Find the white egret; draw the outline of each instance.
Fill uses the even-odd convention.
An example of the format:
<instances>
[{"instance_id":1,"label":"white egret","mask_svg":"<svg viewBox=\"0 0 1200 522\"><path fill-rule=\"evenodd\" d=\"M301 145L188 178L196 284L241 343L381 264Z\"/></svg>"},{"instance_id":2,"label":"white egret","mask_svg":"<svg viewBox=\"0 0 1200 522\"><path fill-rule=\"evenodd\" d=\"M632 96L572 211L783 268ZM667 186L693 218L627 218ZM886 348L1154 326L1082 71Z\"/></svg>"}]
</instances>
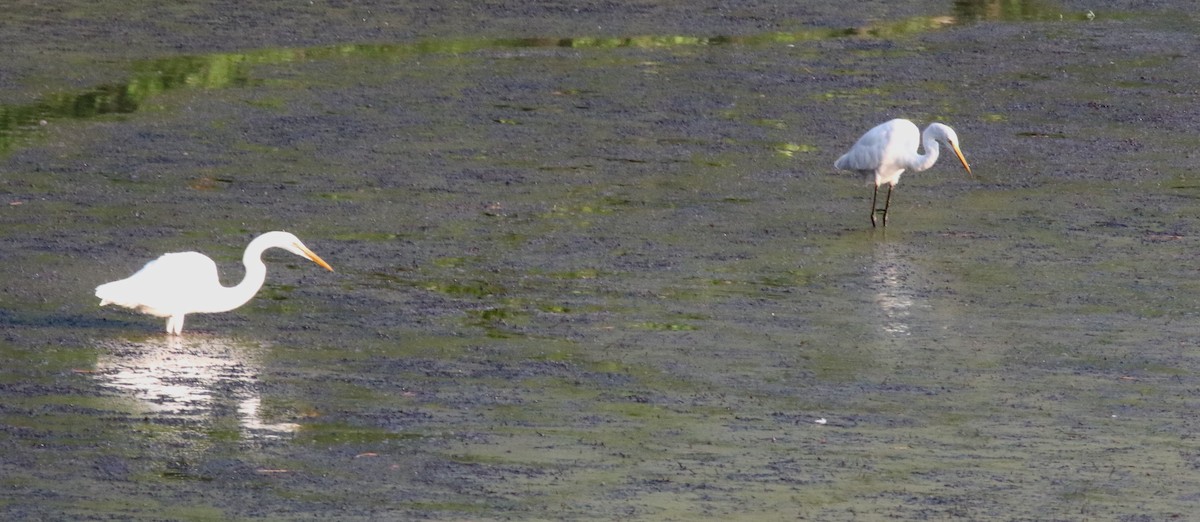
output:
<instances>
[{"instance_id":1,"label":"white egret","mask_svg":"<svg viewBox=\"0 0 1200 522\"><path fill-rule=\"evenodd\" d=\"M874 180L874 191L872 200L871 223L875 226L877 213L882 215L883 226L886 226L887 216L892 190L906 170L923 171L933 166L939 157L939 141L944 142L950 147L969 174L971 170L959 147L957 135L953 129L941 123L931 123L922 134L915 124L905 119L894 119L874 127L863 135L850 150L834 163L836 169L857 171L868 181ZM878 189L883 183L889 186L884 208L879 210L876 206ZM925 154L918 154L918 145L924 145Z\"/></svg>"},{"instance_id":2,"label":"white egret","mask_svg":"<svg viewBox=\"0 0 1200 522\"><path fill-rule=\"evenodd\" d=\"M196 252L169 253L149 262L140 270L128 278L97 286L95 295L101 299L100 305L115 304L155 316L168 318L166 328L168 334L179 335L182 331L186 313L218 313L236 309L250 300L265 283L266 267L261 258L264 251L270 248L280 248L306 258L331 271L332 267L309 249L293 234L275 230L261 235L250 242L243 255L245 275L242 281L234 287L225 287L220 283L217 266L211 258Z\"/></svg>"}]
</instances>

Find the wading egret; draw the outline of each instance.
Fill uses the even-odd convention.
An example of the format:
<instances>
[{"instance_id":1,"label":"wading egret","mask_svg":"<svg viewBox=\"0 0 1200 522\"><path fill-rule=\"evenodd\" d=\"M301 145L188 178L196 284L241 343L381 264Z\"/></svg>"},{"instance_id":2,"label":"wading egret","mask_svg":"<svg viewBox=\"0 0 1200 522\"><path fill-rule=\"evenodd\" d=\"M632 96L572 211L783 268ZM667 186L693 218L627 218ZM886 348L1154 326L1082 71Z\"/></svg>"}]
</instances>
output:
<instances>
[{"instance_id":1,"label":"wading egret","mask_svg":"<svg viewBox=\"0 0 1200 522\"><path fill-rule=\"evenodd\" d=\"M906 170L923 171L933 166L939 157L939 141L944 142L950 147L969 174L971 170L959 147L957 135L953 129L941 123L931 123L922 134L915 124L906 119L894 119L877 126L865 133L848 152L839 158L834 165L836 169L857 171L865 180L874 182L871 217L872 226L876 226L876 214L881 214L883 227L887 222L887 213L893 188ZM879 185L888 184L888 191L884 208L878 209L876 204ZM926 154L918 154L918 145L923 145Z\"/></svg>"},{"instance_id":2,"label":"wading egret","mask_svg":"<svg viewBox=\"0 0 1200 522\"><path fill-rule=\"evenodd\" d=\"M265 283L266 267L261 258L264 251L270 248L280 248L306 258L331 271L332 267L309 249L293 234L275 230L261 235L250 242L243 255L245 275L242 281L234 287L225 287L220 283L217 266L208 256L195 252L168 253L148 263L140 270L128 278L98 286L95 295L101 299L100 305L115 304L155 316L168 318L166 328L168 334L181 335L186 313L218 313L236 309L250 300Z\"/></svg>"}]
</instances>

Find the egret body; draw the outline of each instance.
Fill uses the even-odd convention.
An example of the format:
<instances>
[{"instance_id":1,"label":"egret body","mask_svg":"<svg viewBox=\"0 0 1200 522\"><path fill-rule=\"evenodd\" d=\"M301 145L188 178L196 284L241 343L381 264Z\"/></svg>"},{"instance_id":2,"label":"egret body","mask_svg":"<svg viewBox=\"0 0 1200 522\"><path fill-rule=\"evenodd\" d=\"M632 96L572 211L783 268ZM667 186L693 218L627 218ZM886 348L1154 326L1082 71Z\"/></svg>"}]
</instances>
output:
<instances>
[{"instance_id":1,"label":"egret body","mask_svg":"<svg viewBox=\"0 0 1200 522\"><path fill-rule=\"evenodd\" d=\"M922 134L915 124L906 119L894 119L877 126L865 133L850 150L835 162L834 168L859 172L866 180L874 182L871 217L872 226L876 226L876 214L882 215L882 225L886 226L888 210L893 187L898 183L901 175L907 170L922 171L932 167L938 159L940 150L939 141L947 144L970 175L971 170L960 149L957 135L953 129L941 123L931 123ZM883 210L877 208L878 187L888 184L888 191ZM924 146L925 154L918 153L918 146Z\"/></svg>"},{"instance_id":2,"label":"egret body","mask_svg":"<svg viewBox=\"0 0 1200 522\"><path fill-rule=\"evenodd\" d=\"M181 334L186 313L218 313L236 309L250 300L265 283L266 267L261 257L264 251L270 248L280 248L306 258L331 271L331 266L305 246L294 234L280 231L274 231L257 236L247 247L243 256L245 275L240 283L232 287L225 287L220 283L217 266L211 258L196 252L168 253L148 263L140 270L128 278L97 286L95 295L101 299L101 306L113 304L137 310L150 315L167 318L166 330L170 334Z\"/></svg>"}]
</instances>

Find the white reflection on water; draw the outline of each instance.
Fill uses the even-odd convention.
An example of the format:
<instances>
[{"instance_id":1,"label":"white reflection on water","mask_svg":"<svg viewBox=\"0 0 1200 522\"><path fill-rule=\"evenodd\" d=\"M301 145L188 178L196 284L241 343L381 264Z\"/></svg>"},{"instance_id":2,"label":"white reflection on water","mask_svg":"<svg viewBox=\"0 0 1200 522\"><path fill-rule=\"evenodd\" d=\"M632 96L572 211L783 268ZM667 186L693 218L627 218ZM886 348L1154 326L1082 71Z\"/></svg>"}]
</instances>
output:
<instances>
[{"instance_id":1,"label":"white reflection on water","mask_svg":"<svg viewBox=\"0 0 1200 522\"><path fill-rule=\"evenodd\" d=\"M260 413L261 397L256 385L260 367L255 358L260 347L225 339L190 335L183 338L163 338L138 342L111 341L103 346L104 352L98 357L95 375L98 381L134 397L149 413L210 423L230 411L235 411L242 434L248 437L278 437L291 434L299 428L298 424L282 422L265 422Z\"/></svg>"},{"instance_id":2,"label":"white reflection on water","mask_svg":"<svg viewBox=\"0 0 1200 522\"><path fill-rule=\"evenodd\" d=\"M911 334L912 309L917 298L909 280L913 272L913 268L909 262L898 254L896 245L888 243L879 243L875 249L872 270L872 287L875 292L875 301L881 313L878 323L883 331L894 336L907 336Z\"/></svg>"}]
</instances>

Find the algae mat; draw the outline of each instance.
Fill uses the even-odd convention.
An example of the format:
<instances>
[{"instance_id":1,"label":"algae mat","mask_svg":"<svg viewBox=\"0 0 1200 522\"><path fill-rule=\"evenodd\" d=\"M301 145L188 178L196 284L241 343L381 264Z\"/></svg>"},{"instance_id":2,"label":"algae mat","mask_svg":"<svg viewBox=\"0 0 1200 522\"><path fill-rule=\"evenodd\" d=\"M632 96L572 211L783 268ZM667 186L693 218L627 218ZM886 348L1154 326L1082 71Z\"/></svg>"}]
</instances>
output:
<instances>
[{"instance_id":1,"label":"algae mat","mask_svg":"<svg viewBox=\"0 0 1200 522\"><path fill-rule=\"evenodd\" d=\"M4 264L0 321L0 511L6 519L869 519L1155 519L1190 516L1200 491L1194 417L1197 390L1196 203L1196 23L1191 4L1118 2L1105 11L1075 2L962 2L867 5L848 13L840 3L581 3L577 5L257 3L16 5L0 31L8 55L0 67L0 259ZM293 231L337 269L330 275L286 254L268 254L268 284L254 301L233 313L189 318L187 336L168 340L158 319L97 307L91 291L163 252L196 249L215 257L228 284L240 276L240 250L257 232ZM954 125L976 177L945 164L905 178L896 193L887 231L869 228L869 189L830 165L865 129L892 116Z\"/></svg>"}]
</instances>

